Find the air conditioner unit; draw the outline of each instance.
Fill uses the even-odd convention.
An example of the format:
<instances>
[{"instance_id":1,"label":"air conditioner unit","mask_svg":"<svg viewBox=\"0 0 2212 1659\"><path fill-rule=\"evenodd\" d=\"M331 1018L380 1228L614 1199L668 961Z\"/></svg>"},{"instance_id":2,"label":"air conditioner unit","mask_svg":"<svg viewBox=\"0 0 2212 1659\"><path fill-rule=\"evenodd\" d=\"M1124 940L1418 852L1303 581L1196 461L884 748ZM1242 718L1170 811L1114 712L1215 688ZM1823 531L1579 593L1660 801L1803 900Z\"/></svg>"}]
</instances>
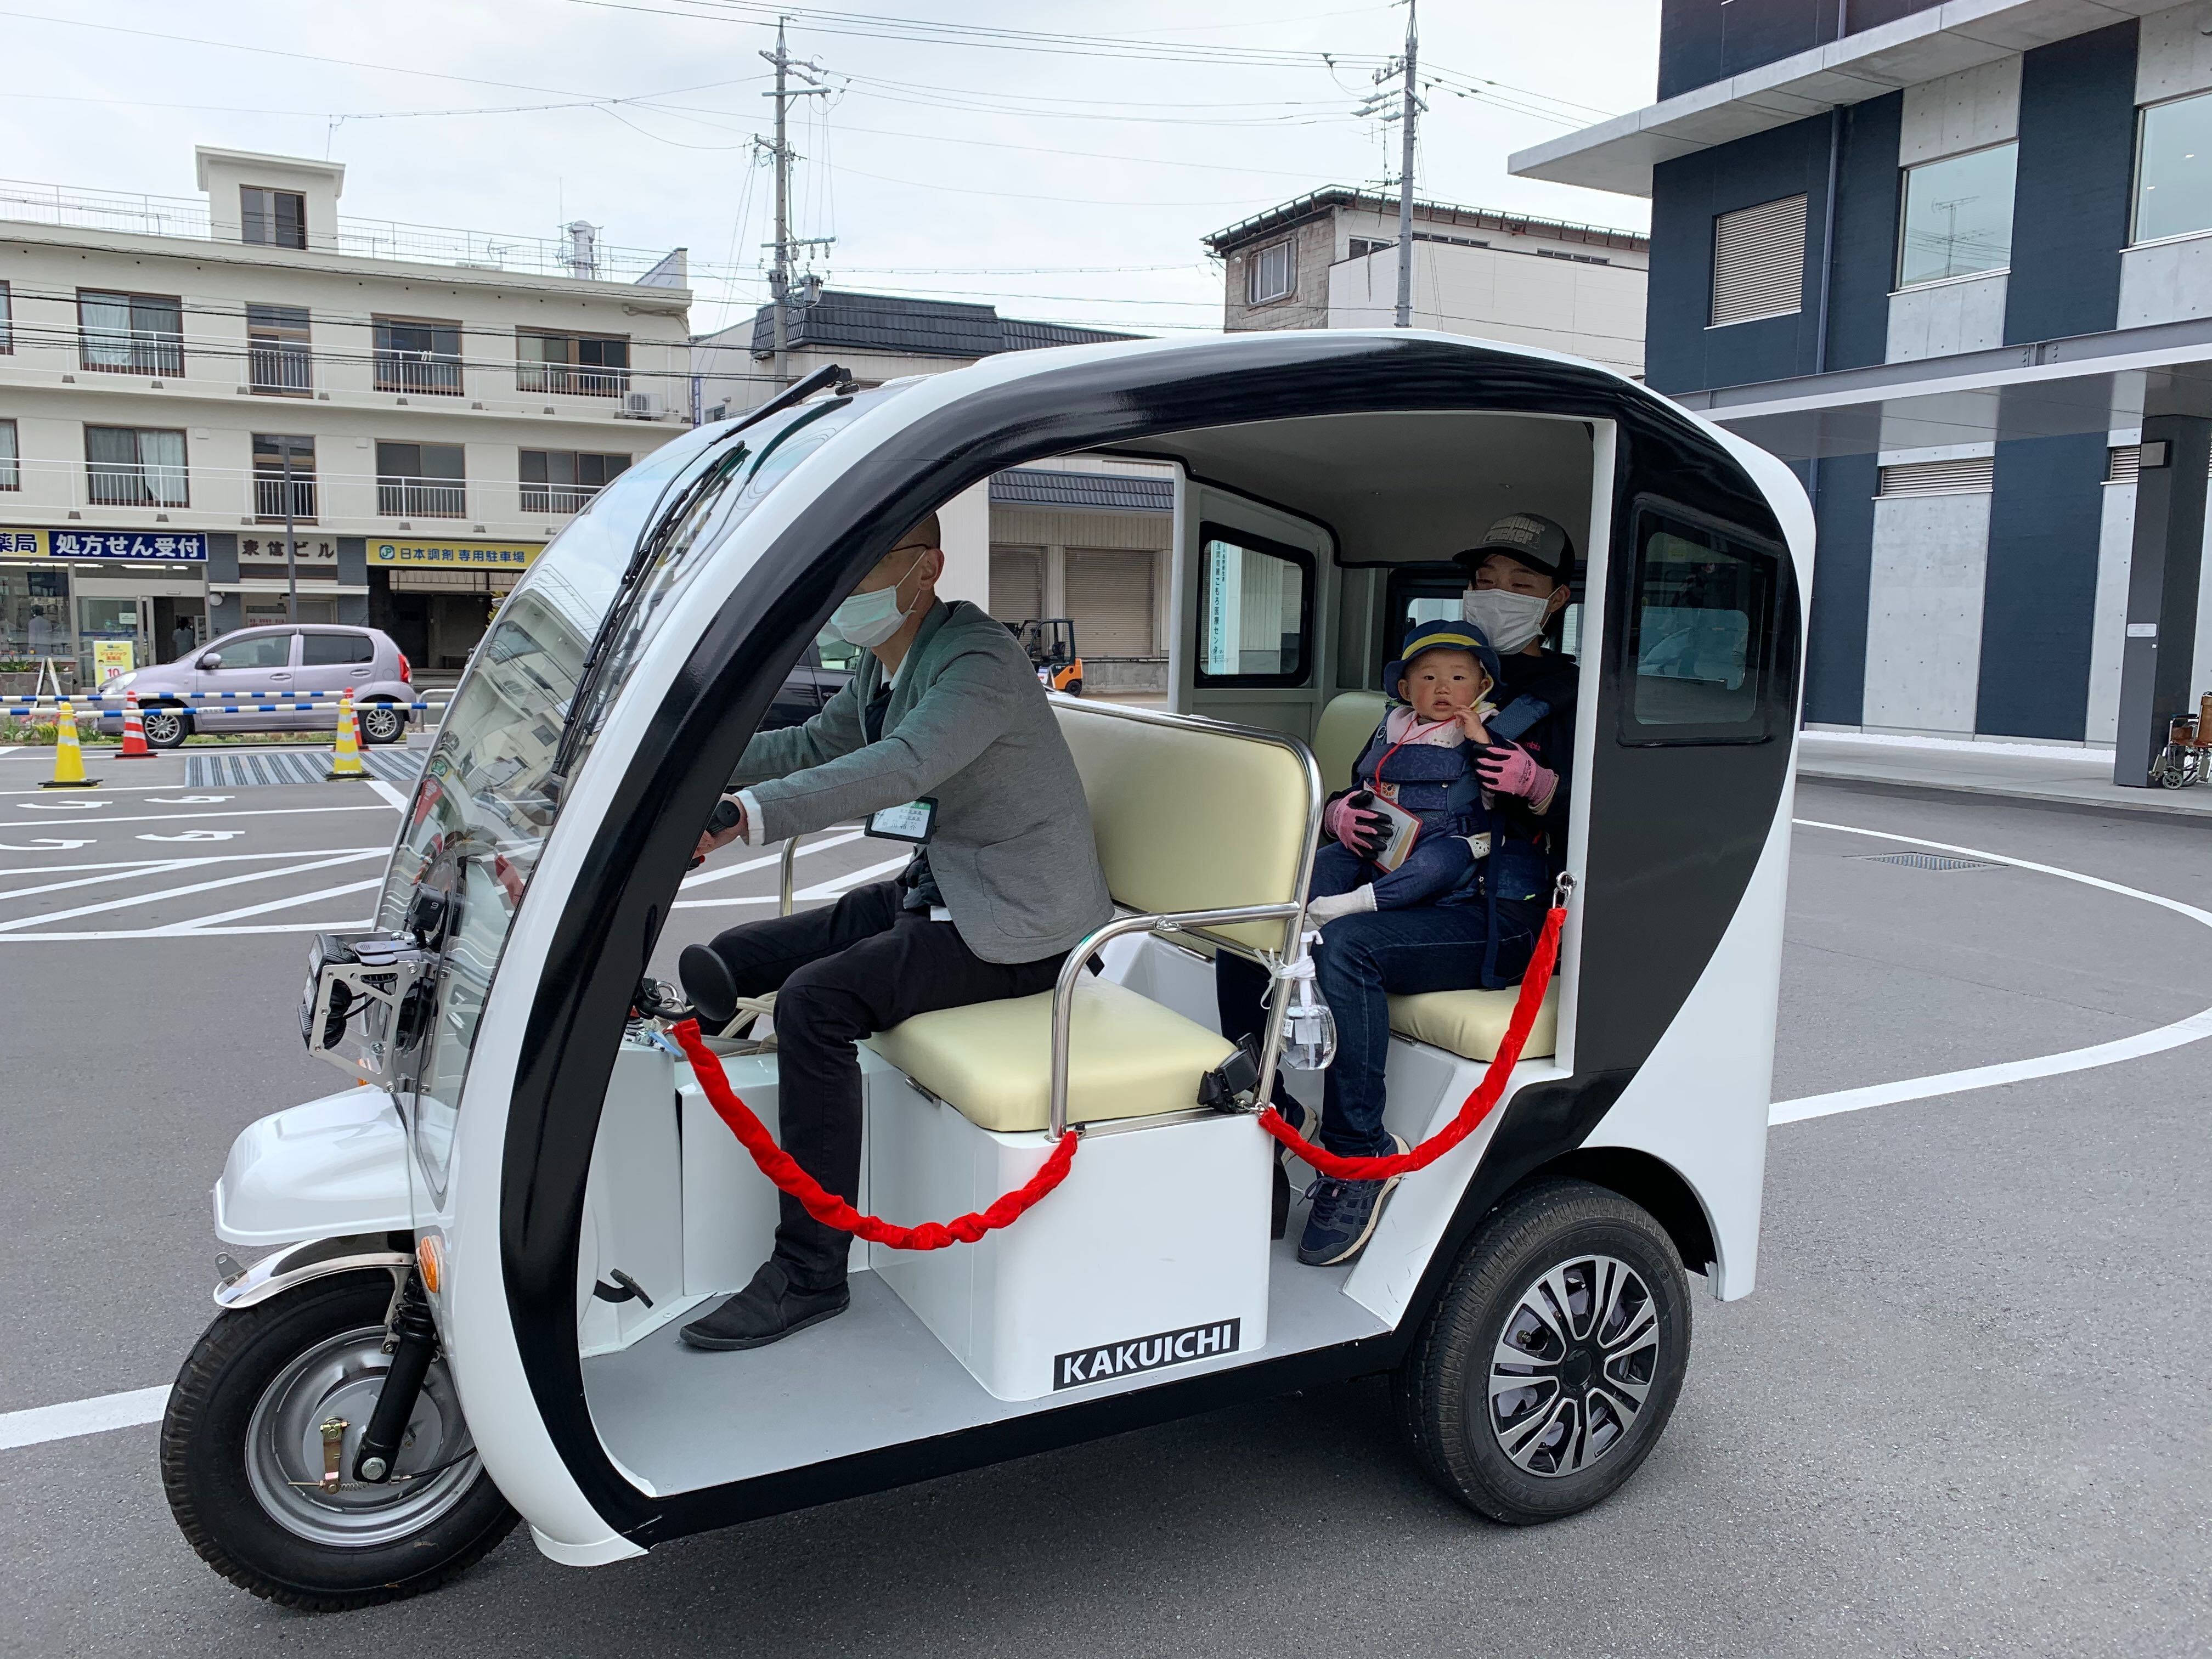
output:
<instances>
[{"instance_id":1,"label":"air conditioner unit","mask_svg":"<svg viewBox=\"0 0 2212 1659\"><path fill-rule=\"evenodd\" d=\"M623 417L646 420L657 420L666 412L662 395L656 392L631 390L623 392L620 413Z\"/></svg>"}]
</instances>

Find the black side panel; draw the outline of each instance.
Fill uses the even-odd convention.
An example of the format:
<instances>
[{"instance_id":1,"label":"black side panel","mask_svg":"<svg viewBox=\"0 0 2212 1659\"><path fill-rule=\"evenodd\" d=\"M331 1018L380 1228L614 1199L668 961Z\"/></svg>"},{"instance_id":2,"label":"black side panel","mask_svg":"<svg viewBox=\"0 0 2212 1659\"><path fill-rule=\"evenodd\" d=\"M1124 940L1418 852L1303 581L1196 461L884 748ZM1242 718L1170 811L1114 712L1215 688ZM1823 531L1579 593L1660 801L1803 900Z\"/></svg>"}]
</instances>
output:
<instances>
[{"instance_id":1,"label":"black side panel","mask_svg":"<svg viewBox=\"0 0 2212 1659\"><path fill-rule=\"evenodd\" d=\"M2127 244L2135 141L2135 91L2138 25L2131 21L2031 51L2023 55L2015 204L2004 339L2012 343L2106 331L2116 325L2122 249Z\"/></svg>"},{"instance_id":2,"label":"black side panel","mask_svg":"<svg viewBox=\"0 0 2212 1659\"><path fill-rule=\"evenodd\" d=\"M1727 9L1721 0L1662 0L1656 99L1663 100L1721 79L1723 21Z\"/></svg>"},{"instance_id":3,"label":"black side panel","mask_svg":"<svg viewBox=\"0 0 2212 1659\"><path fill-rule=\"evenodd\" d=\"M1831 121L1825 114L1658 165L1654 170L1650 265L1647 306L1647 380L1655 389L1674 392L1781 379L1815 372L1820 235L1825 213ZM1785 315L1711 328L1714 219L1722 213L1802 193L1808 197L1808 235L1800 311Z\"/></svg>"},{"instance_id":4,"label":"black side panel","mask_svg":"<svg viewBox=\"0 0 2212 1659\"><path fill-rule=\"evenodd\" d=\"M1879 470L1875 454L1825 457L1819 461L1815 511L1819 550L1814 578L1803 710L1807 721L1855 726L1862 722L1870 592L1871 548ZM1799 464L1801 479L1807 465Z\"/></svg>"},{"instance_id":5,"label":"black side panel","mask_svg":"<svg viewBox=\"0 0 2212 1659\"><path fill-rule=\"evenodd\" d=\"M1830 292L1826 369L1832 370L1882 363L1886 361L1889 297L1895 270L1899 182L1899 162L1903 94L1897 93L1857 104L1845 112Z\"/></svg>"},{"instance_id":6,"label":"black side panel","mask_svg":"<svg viewBox=\"0 0 2212 1659\"><path fill-rule=\"evenodd\" d=\"M2106 451L2106 435L2094 433L2001 442L1996 447L1987 555L1976 730L1983 733L2080 741L2084 733Z\"/></svg>"},{"instance_id":7,"label":"black side panel","mask_svg":"<svg viewBox=\"0 0 2212 1659\"><path fill-rule=\"evenodd\" d=\"M1163 354L1121 353L971 393L860 456L747 570L677 678L620 782L544 961L509 1110L500 1226L507 1295L522 1362L549 1431L585 1494L615 1527L648 1541L1093 1436L1183 1411L1389 1364L1412 1336L1465 1236L1516 1175L1580 1145L1681 1006L1740 901L1778 807L1790 748L1784 740L1711 750L1620 748L1602 738L1587 787L1598 811L1587 887L1583 986L1609 1016L1579 1038L1578 1075L1516 1097L1405 1323L1390 1337L1109 1401L1037 1413L958 1436L753 1482L655 1499L638 1491L608 1462L590 1422L577 1352L572 1298L585 1177L625 1008L709 806L777 686L790 640L811 634L854 577L920 514L994 471L1066 451L1230 422L1384 410L1527 410L1615 422L1620 441L1609 590L1625 604L1633 501L1650 494L1771 542L1781 539L1767 503L1716 440L1679 412L1595 370L1432 340L1289 332ZM1789 643L1777 693L1794 703L1798 598L1785 565L1778 625ZM1617 675L1599 677L1599 731L1616 730Z\"/></svg>"}]
</instances>

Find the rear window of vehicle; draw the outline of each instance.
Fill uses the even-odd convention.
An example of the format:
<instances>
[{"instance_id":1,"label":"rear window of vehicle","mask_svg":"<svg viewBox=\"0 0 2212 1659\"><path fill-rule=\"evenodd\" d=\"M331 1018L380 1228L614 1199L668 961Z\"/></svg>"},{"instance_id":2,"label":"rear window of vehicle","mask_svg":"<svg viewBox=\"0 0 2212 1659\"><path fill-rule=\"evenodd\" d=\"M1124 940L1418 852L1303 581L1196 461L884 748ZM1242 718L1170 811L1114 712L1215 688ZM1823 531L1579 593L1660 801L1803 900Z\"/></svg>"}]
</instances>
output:
<instances>
[{"instance_id":1,"label":"rear window of vehicle","mask_svg":"<svg viewBox=\"0 0 2212 1659\"><path fill-rule=\"evenodd\" d=\"M303 636L301 664L307 666L367 664L374 659L374 647L370 639L364 635L308 633Z\"/></svg>"}]
</instances>

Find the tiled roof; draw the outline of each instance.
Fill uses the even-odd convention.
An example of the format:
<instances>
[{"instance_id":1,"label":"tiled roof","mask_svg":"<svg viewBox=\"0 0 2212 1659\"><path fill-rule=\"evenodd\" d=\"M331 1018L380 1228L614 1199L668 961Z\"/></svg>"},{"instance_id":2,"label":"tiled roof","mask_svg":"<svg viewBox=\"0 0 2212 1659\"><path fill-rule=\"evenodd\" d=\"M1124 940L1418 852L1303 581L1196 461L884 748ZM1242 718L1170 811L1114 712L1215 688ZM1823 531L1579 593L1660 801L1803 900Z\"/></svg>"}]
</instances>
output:
<instances>
[{"instance_id":1,"label":"tiled roof","mask_svg":"<svg viewBox=\"0 0 2212 1659\"><path fill-rule=\"evenodd\" d=\"M1173 483L1170 478L1030 467L1012 469L992 476L988 499L994 504L1083 509L1168 513L1173 510Z\"/></svg>"},{"instance_id":2,"label":"tiled roof","mask_svg":"<svg viewBox=\"0 0 2212 1659\"><path fill-rule=\"evenodd\" d=\"M1060 324L1000 319L992 305L825 290L812 307L794 307L789 346L866 349L906 355L975 358L1004 351L1141 337L1127 334ZM751 349L763 355L773 349L774 323L771 309L764 305L755 315Z\"/></svg>"}]
</instances>

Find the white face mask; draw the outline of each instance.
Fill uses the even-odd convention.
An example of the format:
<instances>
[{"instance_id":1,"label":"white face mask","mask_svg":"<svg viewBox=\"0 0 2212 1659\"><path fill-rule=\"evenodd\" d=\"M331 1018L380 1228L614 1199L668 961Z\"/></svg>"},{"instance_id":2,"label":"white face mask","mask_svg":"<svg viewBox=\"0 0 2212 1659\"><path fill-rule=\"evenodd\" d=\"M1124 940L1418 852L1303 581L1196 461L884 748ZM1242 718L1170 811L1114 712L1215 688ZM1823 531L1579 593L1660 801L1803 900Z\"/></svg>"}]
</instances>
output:
<instances>
[{"instance_id":1,"label":"white face mask","mask_svg":"<svg viewBox=\"0 0 2212 1659\"><path fill-rule=\"evenodd\" d=\"M1519 652L1540 635L1549 611L1550 597L1525 594L1502 588L1468 589L1462 598L1463 619L1480 629L1494 650L1502 656Z\"/></svg>"},{"instance_id":2,"label":"white face mask","mask_svg":"<svg viewBox=\"0 0 2212 1659\"><path fill-rule=\"evenodd\" d=\"M899 601L898 592L907 577L903 575L890 587L852 594L836 609L823 633L865 649L879 644L896 634L907 619L908 611ZM918 565L923 554L917 552L915 563Z\"/></svg>"}]
</instances>

